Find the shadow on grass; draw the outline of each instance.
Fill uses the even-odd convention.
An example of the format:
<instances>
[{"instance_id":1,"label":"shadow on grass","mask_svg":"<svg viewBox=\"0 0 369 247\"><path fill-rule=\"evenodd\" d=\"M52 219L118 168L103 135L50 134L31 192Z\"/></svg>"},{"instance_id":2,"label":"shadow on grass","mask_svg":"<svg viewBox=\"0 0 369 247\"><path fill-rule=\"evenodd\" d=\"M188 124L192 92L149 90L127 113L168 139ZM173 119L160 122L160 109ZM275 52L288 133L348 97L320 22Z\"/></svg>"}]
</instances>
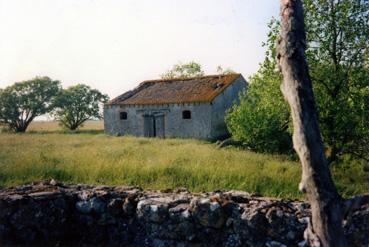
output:
<instances>
[{"instance_id":1,"label":"shadow on grass","mask_svg":"<svg viewBox=\"0 0 369 247\"><path fill-rule=\"evenodd\" d=\"M31 130L26 132L26 134L72 134L70 135L79 134L88 134L93 135L104 134L104 130L102 129L83 129L81 130L77 130L73 131L69 130Z\"/></svg>"}]
</instances>

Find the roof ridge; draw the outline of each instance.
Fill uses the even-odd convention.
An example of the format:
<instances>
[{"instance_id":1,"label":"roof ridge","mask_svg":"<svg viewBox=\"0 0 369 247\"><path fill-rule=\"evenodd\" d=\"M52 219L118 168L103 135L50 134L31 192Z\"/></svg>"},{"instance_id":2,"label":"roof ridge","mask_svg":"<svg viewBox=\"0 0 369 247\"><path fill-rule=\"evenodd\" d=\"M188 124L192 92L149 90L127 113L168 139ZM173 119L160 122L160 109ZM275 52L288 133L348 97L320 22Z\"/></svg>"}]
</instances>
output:
<instances>
[{"instance_id":1,"label":"roof ridge","mask_svg":"<svg viewBox=\"0 0 369 247\"><path fill-rule=\"evenodd\" d=\"M221 74L205 75L201 76L185 77L181 77L164 79L160 79L146 80L140 83L140 84L151 83L161 82L172 81L185 81L190 80L207 78L218 77L233 76L238 75L238 76L242 74L240 73L229 73L227 74Z\"/></svg>"}]
</instances>

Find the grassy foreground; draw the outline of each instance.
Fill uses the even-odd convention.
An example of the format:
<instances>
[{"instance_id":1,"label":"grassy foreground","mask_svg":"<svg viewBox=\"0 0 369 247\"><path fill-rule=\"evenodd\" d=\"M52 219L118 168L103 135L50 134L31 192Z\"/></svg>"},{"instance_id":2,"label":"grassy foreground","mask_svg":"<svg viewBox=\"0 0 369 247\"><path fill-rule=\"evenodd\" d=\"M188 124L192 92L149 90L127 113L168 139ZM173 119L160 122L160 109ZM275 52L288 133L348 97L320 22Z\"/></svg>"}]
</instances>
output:
<instances>
[{"instance_id":1,"label":"grassy foreground","mask_svg":"<svg viewBox=\"0 0 369 247\"><path fill-rule=\"evenodd\" d=\"M119 184L136 185L145 188L160 189L180 187L185 187L193 191L210 191L218 189L235 189L258 193L268 196L298 198L302 196L297 190L299 179L301 175L300 165L282 156L259 154L234 148L218 149L211 143L195 140L169 139L151 139L131 137L117 137L105 135L100 129L101 124L91 122L78 133L70 133L58 130L57 125L45 123L32 126L29 133L23 134L0 133L0 187L6 187L28 182L54 178L60 181L115 185ZM340 191L345 197L360 193L369 192L368 173L364 171L362 163L353 163L348 166L341 166L333 168L334 179Z\"/></svg>"}]
</instances>

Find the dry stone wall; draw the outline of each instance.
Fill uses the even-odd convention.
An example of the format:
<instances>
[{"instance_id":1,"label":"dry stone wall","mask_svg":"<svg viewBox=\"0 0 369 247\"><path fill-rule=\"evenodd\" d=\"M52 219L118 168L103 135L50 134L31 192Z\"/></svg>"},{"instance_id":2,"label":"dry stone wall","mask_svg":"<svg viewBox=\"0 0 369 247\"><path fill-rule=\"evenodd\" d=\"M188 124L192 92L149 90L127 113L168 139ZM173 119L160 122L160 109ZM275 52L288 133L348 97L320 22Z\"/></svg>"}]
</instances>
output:
<instances>
[{"instance_id":1,"label":"dry stone wall","mask_svg":"<svg viewBox=\"0 0 369 247\"><path fill-rule=\"evenodd\" d=\"M305 246L303 234L310 213L309 205L305 202L253 196L245 192L235 191L220 191L209 193L190 193L184 189L161 191L144 191L138 188L121 186L112 187L77 184L64 184L53 181L20 186L0 191L0 246L40 246L158 246L228 246ZM361 209L351 213L350 220L345 221L344 229L351 246L369 246L369 205L364 205Z\"/></svg>"}]
</instances>

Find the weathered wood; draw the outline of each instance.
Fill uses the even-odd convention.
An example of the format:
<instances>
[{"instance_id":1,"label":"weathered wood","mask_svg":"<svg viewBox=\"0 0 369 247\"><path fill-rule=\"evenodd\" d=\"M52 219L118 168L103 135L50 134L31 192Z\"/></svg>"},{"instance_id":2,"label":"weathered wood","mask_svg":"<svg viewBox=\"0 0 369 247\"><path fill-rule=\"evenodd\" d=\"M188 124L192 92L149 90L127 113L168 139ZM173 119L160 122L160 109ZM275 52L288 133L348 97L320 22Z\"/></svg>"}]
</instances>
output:
<instances>
[{"instance_id":1,"label":"weathered wood","mask_svg":"<svg viewBox=\"0 0 369 247\"><path fill-rule=\"evenodd\" d=\"M324 149L319 127L311 81L305 56L305 35L303 13L303 8L301 0L280 0L281 7L280 11L281 19L281 35L278 45L278 60L280 69L283 75L283 82L281 88L285 98L290 105L294 128L293 139L294 147L300 159L302 166L302 177L299 188L302 192L306 193L312 209L312 221L305 233L308 243L312 246L346 246L346 243L342 228L342 200L337 191L333 182L324 152Z\"/></svg>"}]
</instances>

